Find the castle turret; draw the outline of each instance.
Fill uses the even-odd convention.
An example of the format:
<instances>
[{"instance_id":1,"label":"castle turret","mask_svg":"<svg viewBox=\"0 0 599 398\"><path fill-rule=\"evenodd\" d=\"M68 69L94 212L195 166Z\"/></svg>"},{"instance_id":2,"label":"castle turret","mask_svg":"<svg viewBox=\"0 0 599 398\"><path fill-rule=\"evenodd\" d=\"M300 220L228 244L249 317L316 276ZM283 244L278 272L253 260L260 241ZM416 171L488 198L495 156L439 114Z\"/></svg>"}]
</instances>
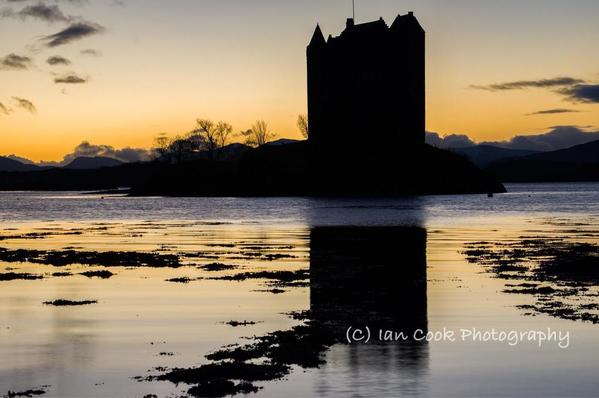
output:
<instances>
[{"instance_id":1,"label":"castle turret","mask_svg":"<svg viewBox=\"0 0 599 398\"><path fill-rule=\"evenodd\" d=\"M368 23L356 24L352 18L347 19L345 28L339 36L326 39L318 25L307 48L309 137L318 169L322 171L329 170L336 177L343 174L350 175L353 168L368 164L373 170L396 169L393 163L417 145L423 144L425 133L424 31L413 14L397 16L390 28L382 18ZM378 142L376 152L372 147L364 146L364 142Z\"/></svg>"},{"instance_id":2,"label":"castle turret","mask_svg":"<svg viewBox=\"0 0 599 398\"><path fill-rule=\"evenodd\" d=\"M308 46L308 48L318 46L322 46L326 44L326 40L325 42L324 36L319 25L317 24L311 40Z\"/></svg>"}]
</instances>

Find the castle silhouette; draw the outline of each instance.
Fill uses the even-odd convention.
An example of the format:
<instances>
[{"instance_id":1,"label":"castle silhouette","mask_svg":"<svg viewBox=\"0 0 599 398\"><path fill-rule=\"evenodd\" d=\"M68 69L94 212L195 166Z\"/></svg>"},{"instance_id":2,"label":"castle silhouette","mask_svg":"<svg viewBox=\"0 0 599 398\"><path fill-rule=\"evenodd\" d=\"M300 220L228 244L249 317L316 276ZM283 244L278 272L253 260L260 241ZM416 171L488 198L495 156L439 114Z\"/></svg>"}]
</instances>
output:
<instances>
[{"instance_id":1,"label":"castle silhouette","mask_svg":"<svg viewBox=\"0 0 599 398\"><path fill-rule=\"evenodd\" d=\"M325 38L318 24L307 48L308 100L309 138L315 159L320 165L319 169L337 169L337 175L360 159L372 166L373 171L380 172L381 167L393 167L393 160L387 157L397 158L398 154L425 143L425 32L412 12L405 15L399 15L389 27L382 18L376 21L355 25L353 18L348 18L345 30L338 36Z\"/></svg>"},{"instance_id":2,"label":"castle silhouette","mask_svg":"<svg viewBox=\"0 0 599 398\"><path fill-rule=\"evenodd\" d=\"M159 161L88 170L57 169L10 173L0 173L0 190L94 190L130 186L132 195L201 196L382 196L505 192L505 186L460 155L425 144L425 32L411 11L406 15L399 15L389 27L383 19L356 25L353 19L348 19L346 29L337 37L325 39L318 25L307 48L309 140L281 145L264 145L256 149L232 150L226 158L216 159L212 156L174 163Z\"/></svg>"}]
</instances>

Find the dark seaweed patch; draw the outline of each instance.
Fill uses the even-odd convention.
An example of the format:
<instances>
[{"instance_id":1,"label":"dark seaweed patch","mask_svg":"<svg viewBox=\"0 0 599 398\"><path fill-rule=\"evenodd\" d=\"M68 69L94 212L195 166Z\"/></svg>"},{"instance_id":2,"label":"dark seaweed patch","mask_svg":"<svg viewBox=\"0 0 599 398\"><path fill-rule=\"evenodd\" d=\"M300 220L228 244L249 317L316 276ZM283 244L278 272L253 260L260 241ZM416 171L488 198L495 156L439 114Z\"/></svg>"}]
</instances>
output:
<instances>
[{"instance_id":1,"label":"dark seaweed patch","mask_svg":"<svg viewBox=\"0 0 599 398\"><path fill-rule=\"evenodd\" d=\"M0 281L26 280L32 280L43 279L43 276L41 275L32 274L28 273L19 273L9 272L7 273L0 273Z\"/></svg>"},{"instance_id":2,"label":"dark seaweed patch","mask_svg":"<svg viewBox=\"0 0 599 398\"><path fill-rule=\"evenodd\" d=\"M238 321L232 320L224 323L228 325L234 327L245 326L254 325L258 322L252 321L243 320L245 321Z\"/></svg>"},{"instance_id":3,"label":"dark seaweed patch","mask_svg":"<svg viewBox=\"0 0 599 398\"><path fill-rule=\"evenodd\" d=\"M281 294L286 292L286 290L278 288L274 288L270 289L266 289L252 290L255 292L262 292L274 294Z\"/></svg>"},{"instance_id":4,"label":"dark seaweed patch","mask_svg":"<svg viewBox=\"0 0 599 398\"><path fill-rule=\"evenodd\" d=\"M259 391L259 388L251 384L252 383L243 382L235 384L234 382L227 380L210 380L205 382L201 382L188 390L189 394L195 397L222 397L235 394L244 394L255 393Z\"/></svg>"},{"instance_id":5,"label":"dark seaweed patch","mask_svg":"<svg viewBox=\"0 0 599 398\"><path fill-rule=\"evenodd\" d=\"M70 272L55 272L51 274L53 275L51 276L56 277L66 277L74 275Z\"/></svg>"},{"instance_id":6,"label":"dark seaweed patch","mask_svg":"<svg viewBox=\"0 0 599 398\"><path fill-rule=\"evenodd\" d=\"M309 270L298 270L296 271L269 271L245 272L236 274L210 278L210 279L234 281L244 281L250 279L266 279L270 285L277 287L304 287L309 285Z\"/></svg>"},{"instance_id":7,"label":"dark seaweed patch","mask_svg":"<svg viewBox=\"0 0 599 398\"><path fill-rule=\"evenodd\" d=\"M61 299L56 299L58 300L44 302L43 304L47 305L58 306L79 306L95 304L99 301L95 300L84 300L76 301Z\"/></svg>"},{"instance_id":8,"label":"dark seaweed patch","mask_svg":"<svg viewBox=\"0 0 599 398\"><path fill-rule=\"evenodd\" d=\"M171 278L166 280L167 282L178 283L182 283L186 284L190 282L195 280L199 280L199 278L181 277L177 277L175 278Z\"/></svg>"},{"instance_id":9,"label":"dark seaweed patch","mask_svg":"<svg viewBox=\"0 0 599 398\"><path fill-rule=\"evenodd\" d=\"M261 387L252 384L257 381L270 381L280 379L290 373L292 364L306 368L312 368L320 366L323 362L322 353L337 341L328 330L315 322L311 322L304 325L297 326L289 330L273 332L263 336L255 338L255 342L242 346L238 345L228 346L205 357L213 362L198 367L185 369L174 369L158 376L151 376L148 380L169 381L176 384L183 383L193 385L187 392L193 396L208 396L221 397L235 394L257 392Z\"/></svg>"},{"instance_id":10,"label":"dark seaweed patch","mask_svg":"<svg viewBox=\"0 0 599 398\"><path fill-rule=\"evenodd\" d=\"M510 243L500 243L493 245L486 242L470 243L464 253L469 262L485 266L499 278L523 281L518 284L505 284L510 288L503 291L508 293L533 295L537 299L534 305L518 306L524 310L533 311L526 314L545 314L564 319L575 320L599 323L599 304L584 302L598 295L596 287L599 283L599 246L590 243L572 242L558 238L547 239L523 237L521 241ZM571 301L574 296L577 301Z\"/></svg>"},{"instance_id":11,"label":"dark seaweed patch","mask_svg":"<svg viewBox=\"0 0 599 398\"><path fill-rule=\"evenodd\" d=\"M115 275L115 274L107 270L103 270L99 271L88 271L80 273L80 274L89 278L93 278L95 277L103 279L108 279Z\"/></svg>"},{"instance_id":12,"label":"dark seaweed patch","mask_svg":"<svg viewBox=\"0 0 599 398\"><path fill-rule=\"evenodd\" d=\"M142 266L151 267L177 267L181 266L178 256L170 254L149 253L139 252L117 252L113 251L99 252L67 250L47 251L20 249L12 250L5 248L0 248L0 261L9 262L26 262L51 265L56 266L65 266L73 264L92 265L97 265L107 267L119 266L132 267L138 267Z\"/></svg>"},{"instance_id":13,"label":"dark seaweed patch","mask_svg":"<svg viewBox=\"0 0 599 398\"><path fill-rule=\"evenodd\" d=\"M50 388L48 386L42 386L24 391L19 392L11 391L9 390L6 395L3 396L7 398L28 397L32 397L46 394L46 389Z\"/></svg>"},{"instance_id":14,"label":"dark seaweed patch","mask_svg":"<svg viewBox=\"0 0 599 398\"><path fill-rule=\"evenodd\" d=\"M198 266L198 268L211 272L215 272L227 270L231 270L239 267L235 265L234 265L219 263L214 262L216 263L205 264L207 265Z\"/></svg>"},{"instance_id":15,"label":"dark seaweed patch","mask_svg":"<svg viewBox=\"0 0 599 398\"><path fill-rule=\"evenodd\" d=\"M49 233L40 233L34 232L32 233L27 233L16 235L0 235L0 241L7 240L13 240L22 239L27 240L38 239L42 239L53 234Z\"/></svg>"}]
</instances>

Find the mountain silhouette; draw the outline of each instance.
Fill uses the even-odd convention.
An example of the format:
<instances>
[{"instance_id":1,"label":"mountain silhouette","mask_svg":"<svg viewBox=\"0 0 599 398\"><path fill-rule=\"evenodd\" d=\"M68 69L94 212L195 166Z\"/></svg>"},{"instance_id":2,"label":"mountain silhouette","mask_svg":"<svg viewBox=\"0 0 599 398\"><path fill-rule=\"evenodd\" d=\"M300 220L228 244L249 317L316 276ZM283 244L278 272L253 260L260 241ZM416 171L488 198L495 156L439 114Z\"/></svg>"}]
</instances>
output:
<instances>
[{"instance_id":1,"label":"mountain silhouette","mask_svg":"<svg viewBox=\"0 0 599 398\"><path fill-rule=\"evenodd\" d=\"M307 140L295 143L248 148L237 156L228 158L209 157L174 163L157 160L149 162L127 163L111 167L87 169L61 168L24 172L0 172L0 190L97 190L131 186L134 195L203 196L314 196L331 195L370 196L416 194L439 194L505 192L505 188L487 173L482 171L461 155L426 145L414 147L411 153L402 157L400 166L406 169L416 162L421 166L410 173L402 173L391 181L386 174L370 174L369 158L356 159L354 168L346 175L348 179L330 180L325 172L319 176L311 161L311 148Z\"/></svg>"},{"instance_id":2,"label":"mountain silhouette","mask_svg":"<svg viewBox=\"0 0 599 398\"><path fill-rule=\"evenodd\" d=\"M0 157L0 171L12 172L21 171L32 171L41 169L38 166L30 164L26 164L10 158L6 157Z\"/></svg>"},{"instance_id":3,"label":"mountain silhouette","mask_svg":"<svg viewBox=\"0 0 599 398\"><path fill-rule=\"evenodd\" d=\"M113 158L96 156L97 157L78 157L69 163L64 166L64 168L69 169L85 170L88 169L96 169L106 167L113 167L122 165L124 162Z\"/></svg>"},{"instance_id":4,"label":"mountain silhouette","mask_svg":"<svg viewBox=\"0 0 599 398\"><path fill-rule=\"evenodd\" d=\"M560 162L585 163L599 163L599 140L588 143L572 146L570 148L530 155L525 158L528 160L546 160Z\"/></svg>"},{"instance_id":5,"label":"mountain silhouette","mask_svg":"<svg viewBox=\"0 0 599 398\"><path fill-rule=\"evenodd\" d=\"M527 150L522 150L503 148L490 145L477 145L475 146L452 148L448 149L455 153L465 156L476 165L481 168L485 168L496 162L503 160L522 157L537 153L539 151Z\"/></svg>"},{"instance_id":6,"label":"mountain silhouette","mask_svg":"<svg viewBox=\"0 0 599 398\"><path fill-rule=\"evenodd\" d=\"M525 182L542 181L547 182L570 181L599 181L599 140L592 142L554 151L534 154L511 160L498 161L487 168L502 181L509 182Z\"/></svg>"}]
</instances>

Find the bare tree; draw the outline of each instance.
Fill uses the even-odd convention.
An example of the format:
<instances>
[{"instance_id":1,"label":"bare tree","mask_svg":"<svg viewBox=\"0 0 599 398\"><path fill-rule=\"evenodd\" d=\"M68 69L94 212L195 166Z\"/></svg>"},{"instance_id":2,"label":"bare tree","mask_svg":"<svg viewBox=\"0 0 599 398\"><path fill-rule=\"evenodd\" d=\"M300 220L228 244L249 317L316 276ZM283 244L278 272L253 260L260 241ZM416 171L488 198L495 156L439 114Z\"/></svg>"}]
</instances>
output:
<instances>
[{"instance_id":1,"label":"bare tree","mask_svg":"<svg viewBox=\"0 0 599 398\"><path fill-rule=\"evenodd\" d=\"M169 151L172 158L176 163L180 163L183 159L183 158L188 146L183 137L178 136L173 138L169 146Z\"/></svg>"},{"instance_id":2,"label":"bare tree","mask_svg":"<svg viewBox=\"0 0 599 398\"><path fill-rule=\"evenodd\" d=\"M246 144L250 146L258 147L264 145L277 135L270 131L267 123L262 120L258 120L253 124L251 129L242 132L241 134L246 137Z\"/></svg>"},{"instance_id":3,"label":"bare tree","mask_svg":"<svg viewBox=\"0 0 599 398\"><path fill-rule=\"evenodd\" d=\"M166 133L160 133L154 140L154 145L153 149L158 158L162 159L166 159L168 157L170 146L171 141L166 135Z\"/></svg>"},{"instance_id":4,"label":"bare tree","mask_svg":"<svg viewBox=\"0 0 599 398\"><path fill-rule=\"evenodd\" d=\"M303 137L307 139L309 137L308 118L306 114L300 114L298 117L297 121L297 125Z\"/></svg>"},{"instance_id":5,"label":"bare tree","mask_svg":"<svg viewBox=\"0 0 599 398\"><path fill-rule=\"evenodd\" d=\"M190 133L188 137L193 137L203 144L206 150L210 152L214 155L219 149L227 145L228 141L233 129L231 125L225 122L221 121L217 123L207 119L197 119L196 124L196 128Z\"/></svg>"}]
</instances>

